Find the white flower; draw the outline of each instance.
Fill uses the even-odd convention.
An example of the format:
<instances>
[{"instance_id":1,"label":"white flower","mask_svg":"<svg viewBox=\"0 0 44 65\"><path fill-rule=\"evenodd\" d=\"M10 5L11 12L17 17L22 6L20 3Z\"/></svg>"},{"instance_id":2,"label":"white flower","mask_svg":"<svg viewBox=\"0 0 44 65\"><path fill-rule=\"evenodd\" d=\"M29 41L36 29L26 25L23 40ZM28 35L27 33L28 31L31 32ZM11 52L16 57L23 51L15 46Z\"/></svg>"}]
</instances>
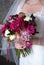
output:
<instances>
[{"instance_id":1,"label":"white flower","mask_svg":"<svg viewBox=\"0 0 44 65\"><path fill-rule=\"evenodd\" d=\"M28 16L23 20L27 21L32 20L32 18Z\"/></svg>"},{"instance_id":2,"label":"white flower","mask_svg":"<svg viewBox=\"0 0 44 65\"><path fill-rule=\"evenodd\" d=\"M15 39L15 35L10 35L9 39L10 37L10 40L14 40Z\"/></svg>"},{"instance_id":3,"label":"white flower","mask_svg":"<svg viewBox=\"0 0 44 65\"><path fill-rule=\"evenodd\" d=\"M7 35L11 33L10 32L8 29L5 31L5 37L9 37L9 35Z\"/></svg>"}]
</instances>

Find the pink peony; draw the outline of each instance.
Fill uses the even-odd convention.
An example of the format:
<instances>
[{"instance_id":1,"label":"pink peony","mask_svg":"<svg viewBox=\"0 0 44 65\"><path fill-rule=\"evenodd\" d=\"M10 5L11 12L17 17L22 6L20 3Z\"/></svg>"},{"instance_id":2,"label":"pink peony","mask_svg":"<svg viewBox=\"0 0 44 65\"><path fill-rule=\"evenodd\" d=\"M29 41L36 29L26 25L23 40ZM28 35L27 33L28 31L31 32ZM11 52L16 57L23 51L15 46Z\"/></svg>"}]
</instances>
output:
<instances>
[{"instance_id":1,"label":"pink peony","mask_svg":"<svg viewBox=\"0 0 44 65\"><path fill-rule=\"evenodd\" d=\"M28 41L26 43L26 48L28 48L32 46L32 43Z\"/></svg>"},{"instance_id":2,"label":"pink peony","mask_svg":"<svg viewBox=\"0 0 44 65\"><path fill-rule=\"evenodd\" d=\"M30 34L34 34L35 32L35 27L34 26L29 24L27 28L27 32Z\"/></svg>"},{"instance_id":3,"label":"pink peony","mask_svg":"<svg viewBox=\"0 0 44 65\"><path fill-rule=\"evenodd\" d=\"M20 33L20 29L21 30L19 26L16 30L16 32Z\"/></svg>"},{"instance_id":4,"label":"pink peony","mask_svg":"<svg viewBox=\"0 0 44 65\"><path fill-rule=\"evenodd\" d=\"M19 25L21 29L25 28L25 25L24 27L25 23L23 18L20 18Z\"/></svg>"},{"instance_id":5,"label":"pink peony","mask_svg":"<svg viewBox=\"0 0 44 65\"><path fill-rule=\"evenodd\" d=\"M2 29L1 30L3 34L8 27L8 25L7 24L3 24Z\"/></svg>"},{"instance_id":6,"label":"pink peony","mask_svg":"<svg viewBox=\"0 0 44 65\"><path fill-rule=\"evenodd\" d=\"M10 25L10 29L11 31L16 29L15 28L14 26L15 26L13 21Z\"/></svg>"},{"instance_id":7,"label":"pink peony","mask_svg":"<svg viewBox=\"0 0 44 65\"><path fill-rule=\"evenodd\" d=\"M20 32L20 31L24 26L24 20L22 18L18 18L18 16L10 25L10 30L15 30L16 32Z\"/></svg>"},{"instance_id":8,"label":"pink peony","mask_svg":"<svg viewBox=\"0 0 44 65\"><path fill-rule=\"evenodd\" d=\"M27 43L20 38L15 38L14 42L15 40L15 48L18 49L22 49L26 48L26 47L25 43Z\"/></svg>"},{"instance_id":9,"label":"pink peony","mask_svg":"<svg viewBox=\"0 0 44 65\"><path fill-rule=\"evenodd\" d=\"M20 30L19 26L19 22L16 20L14 20L10 25L10 30L19 31Z\"/></svg>"}]
</instances>

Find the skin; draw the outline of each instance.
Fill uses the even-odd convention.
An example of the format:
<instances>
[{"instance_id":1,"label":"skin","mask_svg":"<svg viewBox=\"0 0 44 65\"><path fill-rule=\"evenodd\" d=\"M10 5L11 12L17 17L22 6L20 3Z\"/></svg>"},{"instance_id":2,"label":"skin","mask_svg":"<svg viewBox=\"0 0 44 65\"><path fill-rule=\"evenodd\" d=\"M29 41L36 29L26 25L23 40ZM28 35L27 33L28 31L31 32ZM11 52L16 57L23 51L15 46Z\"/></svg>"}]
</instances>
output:
<instances>
[{"instance_id":1,"label":"skin","mask_svg":"<svg viewBox=\"0 0 44 65\"><path fill-rule=\"evenodd\" d=\"M31 13L35 13L39 11L41 11L42 7L43 6L39 0L29 0L26 2L25 3L22 8L22 11L26 12L27 14Z\"/></svg>"}]
</instances>

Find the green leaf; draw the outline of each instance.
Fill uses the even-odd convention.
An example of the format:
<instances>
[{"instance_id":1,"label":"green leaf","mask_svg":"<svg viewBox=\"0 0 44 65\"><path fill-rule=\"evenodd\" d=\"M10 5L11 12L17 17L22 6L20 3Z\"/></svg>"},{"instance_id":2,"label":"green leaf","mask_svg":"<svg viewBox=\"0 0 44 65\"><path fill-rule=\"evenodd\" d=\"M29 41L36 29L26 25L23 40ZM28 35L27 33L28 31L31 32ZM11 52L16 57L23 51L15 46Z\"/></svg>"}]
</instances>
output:
<instances>
[{"instance_id":1,"label":"green leaf","mask_svg":"<svg viewBox=\"0 0 44 65\"><path fill-rule=\"evenodd\" d=\"M20 49L16 49L16 54L19 58L20 54Z\"/></svg>"},{"instance_id":2,"label":"green leaf","mask_svg":"<svg viewBox=\"0 0 44 65\"><path fill-rule=\"evenodd\" d=\"M30 52L30 49L26 48L24 49L27 54L31 53Z\"/></svg>"}]
</instances>

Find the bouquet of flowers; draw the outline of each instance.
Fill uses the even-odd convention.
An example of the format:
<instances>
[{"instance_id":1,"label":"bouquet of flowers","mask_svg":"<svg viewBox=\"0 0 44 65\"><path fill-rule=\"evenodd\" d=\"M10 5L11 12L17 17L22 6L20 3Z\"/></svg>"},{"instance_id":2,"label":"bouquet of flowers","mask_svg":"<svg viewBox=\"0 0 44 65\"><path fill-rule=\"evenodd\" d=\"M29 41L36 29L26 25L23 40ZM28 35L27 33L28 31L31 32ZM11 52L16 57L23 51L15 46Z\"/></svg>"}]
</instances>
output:
<instances>
[{"instance_id":1,"label":"bouquet of flowers","mask_svg":"<svg viewBox=\"0 0 44 65\"><path fill-rule=\"evenodd\" d=\"M14 42L16 50L16 53L19 57L21 53L25 56L25 55L29 54L30 50L32 45L31 40L32 37L30 36L35 35L36 31L36 27L35 16L34 18L33 14L30 16L26 16L23 12L19 12L21 13L14 15L10 15L5 24L4 23L1 30L2 32L2 36L6 37L8 42L10 42L14 40L15 44Z\"/></svg>"}]
</instances>

